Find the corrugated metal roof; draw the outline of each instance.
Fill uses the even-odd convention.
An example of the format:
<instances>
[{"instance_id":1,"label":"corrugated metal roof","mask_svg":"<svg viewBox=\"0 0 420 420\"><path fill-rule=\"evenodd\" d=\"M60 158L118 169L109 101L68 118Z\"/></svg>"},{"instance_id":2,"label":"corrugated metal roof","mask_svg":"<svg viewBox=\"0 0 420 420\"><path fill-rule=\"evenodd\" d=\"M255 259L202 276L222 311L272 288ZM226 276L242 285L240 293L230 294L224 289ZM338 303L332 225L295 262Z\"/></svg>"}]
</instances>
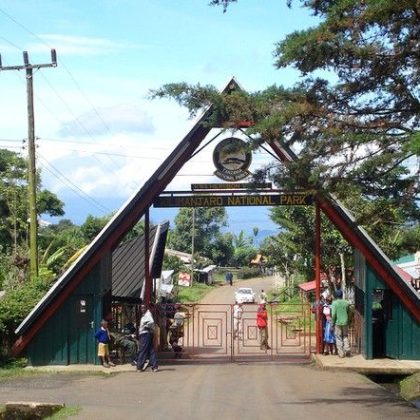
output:
<instances>
[{"instance_id":1,"label":"corrugated metal roof","mask_svg":"<svg viewBox=\"0 0 420 420\"><path fill-rule=\"evenodd\" d=\"M145 234L121 244L112 254L112 294L113 298L121 299L140 299L141 293L145 278ZM159 250L164 249L169 223L169 222L160 225L160 229L156 226L150 227L149 238L149 245L150 251L155 245L155 241L158 241L152 263L152 278L160 277L163 259L163 253Z\"/></svg>"}]
</instances>

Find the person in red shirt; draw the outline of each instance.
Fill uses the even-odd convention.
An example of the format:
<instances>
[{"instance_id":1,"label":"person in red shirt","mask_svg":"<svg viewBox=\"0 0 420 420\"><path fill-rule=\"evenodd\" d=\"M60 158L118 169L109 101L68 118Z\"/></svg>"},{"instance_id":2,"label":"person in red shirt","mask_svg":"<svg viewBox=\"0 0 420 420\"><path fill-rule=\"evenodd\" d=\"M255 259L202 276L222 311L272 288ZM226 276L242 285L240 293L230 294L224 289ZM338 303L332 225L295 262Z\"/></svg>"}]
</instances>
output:
<instances>
[{"instance_id":1,"label":"person in red shirt","mask_svg":"<svg viewBox=\"0 0 420 420\"><path fill-rule=\"evenodd\" d=\"M267 304L263 303L259 305L257 312L257 326L259 330L260 344L260 349L263 350L267 350L271 348L268 344L268 314L266 309L266 305Z\"/></svg>"}]
</instances>

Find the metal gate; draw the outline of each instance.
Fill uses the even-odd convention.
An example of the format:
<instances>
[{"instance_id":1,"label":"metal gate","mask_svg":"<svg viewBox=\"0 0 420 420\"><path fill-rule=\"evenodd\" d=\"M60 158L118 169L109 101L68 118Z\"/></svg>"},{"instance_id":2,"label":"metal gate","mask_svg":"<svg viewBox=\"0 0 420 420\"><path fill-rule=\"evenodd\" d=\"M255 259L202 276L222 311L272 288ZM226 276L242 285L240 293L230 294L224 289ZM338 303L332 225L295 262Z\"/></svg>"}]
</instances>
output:
<instances>
[{"instance_id":1,"label":"metal gate","mask_svg":"<svg viewBox=\"0 0 420 420\"><path fill-rule=\"evenodd\" d=\"M179 355L180 359L203 361L245 361L296 360L309 357L315 346L314 321L309 305L305 303L292 304L286 303L273 303L267 304L268 320L268 339L269 349L261 349L259 333L256 322L258 304L244 304L242 318L239 322L239 329L241 333L235 336L235 328L233 314L233 304L203 304L183 305L181 311L184 315L184 326L183 337L178 340L183 352ZM169 358L174 355L169 351L164 358Z\"/></svg>"}]
</instances>

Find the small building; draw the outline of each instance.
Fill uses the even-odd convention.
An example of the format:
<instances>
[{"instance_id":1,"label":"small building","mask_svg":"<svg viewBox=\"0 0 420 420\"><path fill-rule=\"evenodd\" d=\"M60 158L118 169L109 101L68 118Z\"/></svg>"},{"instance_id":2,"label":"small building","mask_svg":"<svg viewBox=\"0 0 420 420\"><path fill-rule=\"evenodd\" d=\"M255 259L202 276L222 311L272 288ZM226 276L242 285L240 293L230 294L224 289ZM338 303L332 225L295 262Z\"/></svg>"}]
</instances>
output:
<instances>
[{"instance_id":1,"label":"small building","mask_svg":"<svg viewBox=\"0 0 420 420\"><path fill-rule=\"evenodd\" d=\"M356 324L360 326L359 344L362 355L367 359L386 357L398 359L405 359L420 360L420 324L414 317L395 289L391 288L366 260L360 252L356 249L355 254L355 310ZM414 305L418 306L420 302L420 297L413 287L391 263L381 251L377 248L379 258L387 259L389 271L403 292L405 298L410 297Z\"/></svg>"},{"instance_id":2,"label":"small building","mask_svg":"<svg viewBox=\"0 0 420 420\"><path fill-rule=\"evenodd\" d=\"M131 316L138 316L137 305L142 302L145 280L145 257L149 254L149 267L152 276L160 276L164 250L169 222L150 228L149 239L149 253L145 252L145 235L124 242L110 254L102 257L99 263L94 266L82 282L76 283L72 274L80 263L80 259L58 280L19 326L16 332L21 335L33 330L26 348L29 363L34 366L41 365L97 364L96 345L93 335L103 318L113 315L117 329L124 323L123 317L131 312ZM41 321L55 305L57 309L47 319L42 325Z\"/></svg>"},{"instance_id":3,"label":"small building","mask_svg":"<svg viewBox=\"0 0 420 420\"><path fill-rule=\"evenodd\" d=\"M198 273L198 282L208 284L208 285L213 284L213 278L214 270L218 267L215 265L210 265L206 267L201 269L195 269L194 272Z\"/></svg>"},{"instance_id":4,"label":"small building","mask_svg":"<svg viewBox=\"0 0 420 420\"><path fill-rule=\"evenodd\" d=\"M398 268L402 270L410 276L410 281L414 288L420 293L420 251L418 251L414 254L408 255L402 257L394 262Z\"/></svg>"}]
</instances>

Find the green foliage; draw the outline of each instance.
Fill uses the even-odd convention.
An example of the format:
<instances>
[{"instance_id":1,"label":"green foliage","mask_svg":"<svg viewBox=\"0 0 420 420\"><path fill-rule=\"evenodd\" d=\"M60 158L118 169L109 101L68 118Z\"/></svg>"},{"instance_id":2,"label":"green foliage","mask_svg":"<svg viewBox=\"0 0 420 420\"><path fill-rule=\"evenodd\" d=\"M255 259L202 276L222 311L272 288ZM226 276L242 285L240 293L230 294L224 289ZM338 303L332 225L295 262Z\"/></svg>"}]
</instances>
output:
<instances>
[{"instance_id":1,"label":"green foliage","mask_svg":"<svg viewBox=\"0 0 420 420\"><path fill-rule=\"evenodd\" d=\"M245 267L238 270L237 274L237 278L240 279L248 279L261 276L261 272L259 268L249 267L251 268Z\"/></svg>"},{"instance_id":2,"label":"green foliage","mask_svg":"<svg viewBox=\"0 0 420 420\"><path fill-rule=\"evenodd\" d=\"M14 331L46 292L52 284L50 282L46 282L42 279L37 279L30 282L27 282L15 288L11 288L7 290L5 295L0 301L0 333L1 341L0 346L3 357L7 352L15 338Z\"/></svg>"},{"instance_id":3,"label":"green foliage","mask_svg":"<svg viewBox=\"0 0 420 420\"><path fill-rule=\"evenodd\" d=\"M207 285L203 283L194 282L191 287L178 287L177 292L177 300L182 303L194 303L198 302L215 287Z\"/></svg>"},{"instance_id":4,"label":"green foliage","mask_svg":"<svg viewBox=\"0 0 420 420\"><path fill-rule=\"evenodd\" d=\"M83 235L86 242L89 243L94 239L110 220L111 216L105 216L99 217L88 215L85 221L81 226L81 231Z\"/></svg>"},{"instance_id":5,"label":"green foliage","mask_svg":"<svg viewBox=\"0 0 420 420\"><path fill-rule=\"evenodd\" d=\"M294 66L301 72L302 80L291 88L272 86L262 91L251 93L232 91L217 94L213 87L192 86L180 83L164 85L156 96L173 98L188 108L192 115L212 103L213 115L208 119L207 124L221 123L234 129L237 122L245 120L254 123L247 134L258 134L257 140L250 141L250 148L258 147L259 141L279 141L299 150L298 160L259 171L263 181L268 172L275 184L290 189L324 190L335 194L356 212L359 221L392 258L410 251L418 236L417 228L420 215L418 203L419 183L415 160L419 156L420 96L420 64L418 52L420 35L418 0L368 0L361 2L346 0L290 1L289 6L299 4L319 17L319 24L309 29L293 32L277 43L275 53L276 67ZM223 7L224 11L233 0L212 0L210 4ZM309 272L310 258L302 255L301 268ZM295 252L296 245L286 236L286 249ZM332 232L332 244L344 246L341 240ZM308 241L312 235L304 239L304 249L309 250Z\"/></svg>"},{"instance_id":6,"label":"green foliage","mask_svg":"<svg viewBox=\"0 0 420 420\"><path fill-rule=\"evenodd\" d=\"M225 208L181 208L175 218L175 228L171 233L168 239L168 246L174 250L190 253L192 252L193 224L194 226L194 252L212 260L216 254L218 245L222 246L226 243L224 238L220 236L220 230L222 226L226 225L227 220Z\"/></svg>"},{"instance_id":7,"label":"green foliage","mask_svg":"<svg viewBox=\"0 0 420 420\"><path fill-rule=\"evenodd\" d=\"M209 259L215 264L219 266L223 266L230 265L234 254L234 247L232 244L232 233L220 233L215 236L214 241L208 244L204 251L204 255L208 256Z\"/></svg>"},{"instance_id":8,"label":"green foliage","mask_svg":"<svg viewBox=\"0 0 420 420\"><path fill-rule=\"evenodd\" d=\"M76 226L69 220L63 219L58 222L60 223L40 228L39 233L39 243L42 250L40 254L40 267L43 267L58 275L62 272L63 268L68 260L72 256L86 245L87 241L80 227Z\"/></svg>"},{"instance_id":9,"label":"green foliage","mask_svg":"<svg viewBox=\"0 0 420 420\"><path fill-rule=\"evenodd\" d=\"M165 254L163 260L163 270L174 270L176 274L177 273L181 271L187 271L184 266L184 264L178 257L171 255L169 255Z\"/></svg>"},{"instance_id":10,"label":"green foliage","mask_svg":"<svg viewBox=\"0 0 420 420\"><path fill-rule=\"evenodd\" d=\"M51 416L46 418L46 420L64 419L68 419L69 417L78 416L82 410L80 407L75 407L65 406L57 412L55 413Z\"/></svg>"}]
</instances>

